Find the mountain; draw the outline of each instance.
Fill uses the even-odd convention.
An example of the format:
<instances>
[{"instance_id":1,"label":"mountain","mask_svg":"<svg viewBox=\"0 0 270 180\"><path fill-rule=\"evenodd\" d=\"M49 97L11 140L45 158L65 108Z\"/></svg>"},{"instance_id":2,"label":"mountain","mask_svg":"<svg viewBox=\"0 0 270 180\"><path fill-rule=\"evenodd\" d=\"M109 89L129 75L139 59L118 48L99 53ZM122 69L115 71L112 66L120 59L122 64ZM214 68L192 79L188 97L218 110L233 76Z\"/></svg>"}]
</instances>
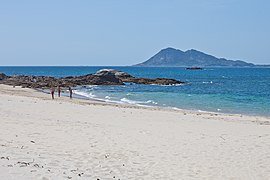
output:
<instances>
[{"instance_id":1,"label":"mountain","mask_svg":"<svg viewBox=\"0 0 270 180\"><path fill-rule=\"evenodd\" d=\"M211 55L206 54L202 52L192 49L191 50L183 51L177 49L171 48L165 48L167 49L163 49L155 55L148 60L142 63L136 65L134 66L149 67L181 67L179 66L188 67L194 66L203 67L208 67L212 66L221 67L219 66L226 67L251 67L256 66L253 64L238 60L228 60L224 58L217 58Z\"/></svg>"}]
</instances>

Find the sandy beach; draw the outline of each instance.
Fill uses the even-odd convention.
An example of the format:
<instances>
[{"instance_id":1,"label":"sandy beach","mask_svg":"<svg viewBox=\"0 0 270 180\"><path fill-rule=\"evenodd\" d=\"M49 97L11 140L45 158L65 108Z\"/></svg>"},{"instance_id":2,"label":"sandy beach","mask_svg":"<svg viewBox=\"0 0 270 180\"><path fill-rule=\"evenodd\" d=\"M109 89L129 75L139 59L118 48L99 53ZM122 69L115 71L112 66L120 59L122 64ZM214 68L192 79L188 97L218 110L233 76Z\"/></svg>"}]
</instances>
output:
<instances>
[{"instance_id":1,"label":"sandy beach","mask_svg":"<svg viewBox=\"0 0 270 180\"><path fill-rule=\"evenodd\" d=\"M145 108L120 105L115 105L92 101L73 99L62 97L51 100L50 95L30 89L0 85L0 179L8 180L13 179L101 179L148 179L235 179L270 179L270 118L264 117L197 112L182 110L170 110L154 108Z\"/></svg>"}]
</instances>

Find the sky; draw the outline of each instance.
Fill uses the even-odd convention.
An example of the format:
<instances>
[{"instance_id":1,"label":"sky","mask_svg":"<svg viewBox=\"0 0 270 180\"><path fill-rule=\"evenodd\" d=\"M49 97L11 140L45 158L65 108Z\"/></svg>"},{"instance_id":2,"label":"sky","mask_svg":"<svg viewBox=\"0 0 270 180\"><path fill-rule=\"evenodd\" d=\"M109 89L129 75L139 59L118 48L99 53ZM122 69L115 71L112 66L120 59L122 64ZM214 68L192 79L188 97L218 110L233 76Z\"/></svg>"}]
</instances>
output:
<instances>
[{"instance_id":1,"label":"sky","mask_svg":"<svg viewBox=\"0 0 270 180\"><path fill-rule=\"evenodd\" d=\"M258 64L270 64L270 0L264 0L75 0L48 0L44 1L30 0L0 0L0 66L12 65L35 66L47 65L51 66L58 65L98 66L109 65L132 65L145 61L162 49L169 47L183 50L194 49L219 57L223 57L228 59L241 60Z\"/></svg>"}]
</instances>

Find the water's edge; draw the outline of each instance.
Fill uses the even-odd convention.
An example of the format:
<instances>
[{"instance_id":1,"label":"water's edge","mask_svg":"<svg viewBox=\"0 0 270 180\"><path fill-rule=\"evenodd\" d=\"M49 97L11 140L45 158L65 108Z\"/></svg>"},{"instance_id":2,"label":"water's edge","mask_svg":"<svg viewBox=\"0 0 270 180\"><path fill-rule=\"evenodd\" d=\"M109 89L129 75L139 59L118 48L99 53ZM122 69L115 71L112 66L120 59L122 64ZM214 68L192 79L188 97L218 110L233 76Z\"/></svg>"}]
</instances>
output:
<instances>
[{"instance_id":1,"label":"water's edge","mask_svg":"<svg viewBox=\"0 0 270 180\"><path fill-rule=\"evenodd\" d=\"M169 78L187 82L186 84L179 86L135 85L131 85L127 84L122 86L95 86L83 88L77 88L76 93L84 97L97 100L114 103L129 104L137 104L145 106L163 107L167 107L199 111L232 114L239 114L257 116L270 116L270 69L264 68L206 68L200 71L188 71L184 68L172 67L168 68L162 67L125 67L121 66L115 67L108 66L88 67L77 67L74 66L70 67L0 67L0 71L8 75L23 75L63 77L68 76L76 76L94 73L101 69L115 69L126 72L136 77L157 78Z\"/></svg>"},{"instance_id":2,"label":"water's edge","mask_svg":"<svg viewBox=\"0 0 270 180\"><path fill-rule=\"evenodd\" d=\"M217 116L217 115L238 116L243 117L241 116L246 116L262 118L270 118L270 116L256 115L245 114L233 113L220 112L210 111L197 110L193 109L188 109L173 107L169 107L155 106L147 105L133 104L118 102L108 101L105 99L101 99L93 98L81 95L73 92L73 98L80 100L84 100L88 101L88 99L90 104L91 102L89 101L106 104L107 105L116 106L120 105L126 108L137 108L144 109L159 110L170 111L179 112L183 113L190 112L193 114L201 114L199 113L211 114ZM50 95L50 89L34 89L35 91L46 94ZM61 96L68 97L69 97L69 93L68 90L61 91Z\"/></svg>"}]
</instances>

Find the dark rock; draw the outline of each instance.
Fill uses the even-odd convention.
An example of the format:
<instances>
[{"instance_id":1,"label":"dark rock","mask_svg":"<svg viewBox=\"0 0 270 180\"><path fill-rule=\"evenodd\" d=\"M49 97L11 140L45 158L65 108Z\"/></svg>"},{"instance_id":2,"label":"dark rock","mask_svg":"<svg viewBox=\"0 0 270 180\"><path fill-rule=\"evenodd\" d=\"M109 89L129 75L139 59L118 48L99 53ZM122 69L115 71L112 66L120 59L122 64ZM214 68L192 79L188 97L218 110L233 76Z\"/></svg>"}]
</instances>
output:
<instances>
[{"instance_id":1,"label":"dark rock","mask_svg":"<svg viewBox=\"0 0 270 180\"><path fill-rule=\"evenodd\" d=\"M191 68L186 68L186 70L203 70L203 68L199 67L189 67Z\"/></svg>"},{"instance_id":2,"label":"dark rock","mask_svg":"<svg viewBox=\"0 0 270 180\"><path fill-rule=\"evenodd\" d=\"M0 73L0 80L3 80L8 77L3 73Z\"/></svg>"},{"instance_id":3,"label":"dark rock","mask_svg":"<svg viewBox=\"0 0 270 180\"><path fill-rule=\"evenodd\" d=\"M127 73L121 71L110 69L103 69L98 71L94 74L97 75L103 75L107 73L111 73L115 75L117 78L123 79L136 78Z\"/></svg>"},{"instance_id":4,"label":"dark rock","mask_svg":"<svg viewBox=\"0 0 270 180\"><path fill-rule=\"evenodd\" d=\"M81 76L70 76L61 78L57 78L48 76L22 76L24 75L16 76L7 76L3 74L0 75L0 83L3 84L15 86L20 86L26 88L49 88L52 86L70 87L88 85L124 85L124 82L127 82L141 84L153 84L166 85L179 84L183 83L183 82L172 79L159 78L155 79L143 78L136 78L132 76L127 73L115 70L107 69L103 69L94 74L89 74Z\"/></svg>"},{"instance_id":5,"label":"dark rock","mask_svg":"<svg viewBox=\"0 0 270 180\"><path fill-rule=\"evenodd\" d=\"M109 72L109 73L113 73L116 77L120 79L124 82L127 82L139 84L151 84L164 85L168 85L181 84L185 82L178 81L178 80L162 78L151 79L149 78L136 78L127 73L124 72L111 69L104 69L99 71L95 74L102 75Z\"/></svg>"},{"instance_id":6,"label":"dark rock","mask_svg":"<svg viewBox=\"0 0 270 180\"><path fill-rule=\"evenodd\" d=\"M172 79L160 78L153 79L145 78L134 78L132 79L128 79L124 82L130 82L138 84L149 84L164 85L172 85L185 83L183 82Z\"/></svg>"}]
</instances>

